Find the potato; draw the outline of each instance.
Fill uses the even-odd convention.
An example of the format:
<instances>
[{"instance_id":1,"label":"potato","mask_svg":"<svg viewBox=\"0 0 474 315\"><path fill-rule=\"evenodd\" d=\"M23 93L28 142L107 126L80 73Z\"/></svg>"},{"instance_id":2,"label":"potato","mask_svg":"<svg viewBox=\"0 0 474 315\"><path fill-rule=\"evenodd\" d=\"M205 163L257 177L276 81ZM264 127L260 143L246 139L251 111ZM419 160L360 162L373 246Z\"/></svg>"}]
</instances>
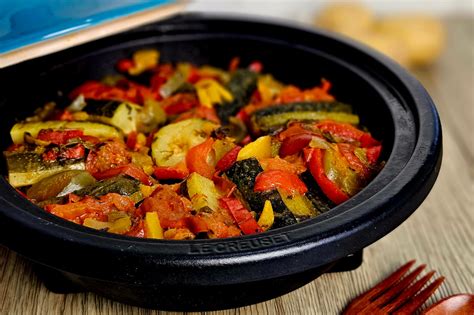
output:
<instances>
[{"instance_id":1,"label":"potato","mask_svg":"<svg viewBox=\"0 0 474 315\"><path fill-rule=\"evenodd\" d=\"M425 66L434 62L439 56L444 46L445 38L445 34L443 26L439 21L434 18L424 15L403 15L384 18L376 24L376 32L382 36L390 37L399 41L399 45L405 49L408 56L409 62L412 66Z\"/></svg>"},{"instance_id":2,"label":"potato","mask_svg":"<svg viewBox=\"0 0 474 315\"><path fill-rule=\"evenodd\" d=\"M350 36L369 32L374 22L374 17L372 11L362 5L354 3L342 3L338 4L335 4L325 7L316 18L316 25L326 29L344 34Z\"/></svg>"},{"instance_id":3,"label":"potato","mask_svg":"<svg viewBox=\"0 0 474 315\"><path fill-rule=\"evenodd\" d=\"M404 47L400 43L398 39L393 37L384 35L374 32L369 32L371 33L360 34L354 38L386 55L398 62L401 65L405 67L410 67L410 61L408 53Z\"/></svg>"}]
</instances>

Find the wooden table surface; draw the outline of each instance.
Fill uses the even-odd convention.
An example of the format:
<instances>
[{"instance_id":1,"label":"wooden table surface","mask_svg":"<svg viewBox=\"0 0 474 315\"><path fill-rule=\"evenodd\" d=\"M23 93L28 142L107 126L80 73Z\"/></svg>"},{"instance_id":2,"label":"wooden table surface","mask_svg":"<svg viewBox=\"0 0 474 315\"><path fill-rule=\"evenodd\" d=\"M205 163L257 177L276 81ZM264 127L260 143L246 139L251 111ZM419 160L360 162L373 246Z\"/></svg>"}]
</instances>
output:
<instances>
[{"instance_id":1,"label":"wooden table surface","mask_svg":"<svg viewBox=\"0 0 474 315\"><path fill-rule=\"evenodd\" d=\"M444 146L444 158L439 178L427 199L413 215L392 233L365 249L363 265L355 271L342 273L328 274L289 294L266 302L242 308L210 313L215 314L338 314L350 300L372 286L406 261L414 259L424 263L446 277L445 282L427 304L431 303L449 295L474 291L473 276L474 257L473 214L474 209L473 196L474 155L473 151L474 105L473 89L474 85L473 19L458 17L446 20L448 35L447 49L439 62L427 71L415 73L431 94L439 110L443 126ZM49 292L35 276L29 262L6 248L0 246L0 314L176 314L137 308L111 301L91 293L60 295Z\"/></svg>"}]
</instances>

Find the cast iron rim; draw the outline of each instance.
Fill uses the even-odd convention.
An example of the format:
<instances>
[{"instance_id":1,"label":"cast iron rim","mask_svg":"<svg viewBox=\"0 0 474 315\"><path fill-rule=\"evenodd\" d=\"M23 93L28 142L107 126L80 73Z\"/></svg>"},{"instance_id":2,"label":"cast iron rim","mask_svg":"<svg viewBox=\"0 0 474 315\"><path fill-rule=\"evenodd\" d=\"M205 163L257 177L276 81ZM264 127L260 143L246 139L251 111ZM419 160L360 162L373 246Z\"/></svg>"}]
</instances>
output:
<instances>
[{"instance_id":1,"label":"cast iron rim","mask_svg":"<svg viewBox=\"0 0 474 315\"><path fill-rule=\"evenodd\" d=\"M416 145L409 160L396 177L388 173L395 166L397 150L402 144L395 141L392 153L384 169L363 191L345 203L314 219L295 225L267 232L263 234L222 240L167 241L163 240L145 240L107 234L94 231L62 220L41 210L22 197L2 178L0 186L6 193L0 197L1 207L0 212L3 217L23 231L51 240L55 244L74 247L80 245L82 251L103 252L106 259L112 259L126 253L132 253L142 260L152 260L152 265L186 269L216 270L221 267L223 273L214 273L212 280L197 276L183 281L196 285L224 283L228 284L246 281L257 281L304 271L330 263L369 245L401 224L421 203L433 185L439 171L441 160L441 127L434 104L420 83L394 62L380 54L348 39L336 35L279 22L274 22L241 18L190 14L176 17L179 22L202 23L214 22L229 23L252 23L280 29L288 29L331 39L371 58L385 71L394 75L406 90L404 101L413 104L417 130ZM134 279L134 275L111 276L87 267L79 265L66 256L62 262L55 260L23 246L19 246L9 239L5 243L15 250L36 261L68 272L117 281L129 281ZM259 273L249 272L230 279L224 270L238 266L248 268L257 263L288 262L296 257L302 258L300 265ZM240 244L267 239L277 240L283 236L286 241L267 247L255 248L250 251L236 252L218 252L219 244L234 242ZM391 182L381 189L374 188L389 177ZM325 254L316 258L308 257L316 252ZM33 244L44 247L48 251L44 244ZM352 244L354 240L358 240L357 245ZM175 283L179 280L165 280ZM215 249L210 251L202 248Z\"/></svg>"}]
</instances>

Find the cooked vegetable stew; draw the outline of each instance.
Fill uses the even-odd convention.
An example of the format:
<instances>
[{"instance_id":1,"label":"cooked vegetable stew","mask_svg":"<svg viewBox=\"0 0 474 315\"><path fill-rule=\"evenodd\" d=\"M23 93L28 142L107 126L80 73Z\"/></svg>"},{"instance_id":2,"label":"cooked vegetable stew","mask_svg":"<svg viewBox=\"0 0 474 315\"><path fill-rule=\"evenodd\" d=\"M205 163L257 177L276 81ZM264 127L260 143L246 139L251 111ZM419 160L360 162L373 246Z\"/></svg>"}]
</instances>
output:
<instances>
[{"instance_id":1,"label":"cooked vegetable stew","mask_svg":"<svg viewBox=\"0 0 474 315\"><path fill-rule=\"evenodd\" d=\"M343 202L360 191L378 172L384 163L378 160L383 146L359 125L359 118L350 105L339 102L330 93L331 83L324 79L315 88L305 89L281 83L269 74L262 74L263 66L258 60L243 68L238 58L232 59L228 70L182 63L173 64L161 62L158 50L139 50L131 58L117 61L118 75L109 75L98 81L88 81L71 91L69 104L48 103L24 121L13 126L11 132L12 144L4 153L7 162L9 182L30 200L52 214L90 228L130 236L160 239L224 238L256 233L293 224L316 216Z\"/></svg>"}]
</instances>

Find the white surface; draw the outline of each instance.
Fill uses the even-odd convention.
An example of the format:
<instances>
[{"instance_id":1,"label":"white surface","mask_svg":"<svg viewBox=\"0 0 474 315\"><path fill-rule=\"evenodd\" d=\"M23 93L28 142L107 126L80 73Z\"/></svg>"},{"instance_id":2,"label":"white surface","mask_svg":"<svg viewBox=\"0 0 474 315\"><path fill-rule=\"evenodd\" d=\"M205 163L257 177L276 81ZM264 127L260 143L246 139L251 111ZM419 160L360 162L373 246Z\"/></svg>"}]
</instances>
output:
<instances>
[{"instance_id":1,"label":"white surface","mask_svg":"<svg viewBox=\"0 0 474 315\"><path fill-rule=\"evenodd\" d=\"M187 7L186 11L216 12L223 13L249 14L281 18L295 20L308 23L312 22L316 14L324 5L336 2L328 0L193 0ZM455 14L474 14L474 0L362 0L360 1L338 1L341 2L360 2L370 7L376 12L380 14L390 14L400 12L420 12L438 15Z\"/></svg>"}]
</instances>

